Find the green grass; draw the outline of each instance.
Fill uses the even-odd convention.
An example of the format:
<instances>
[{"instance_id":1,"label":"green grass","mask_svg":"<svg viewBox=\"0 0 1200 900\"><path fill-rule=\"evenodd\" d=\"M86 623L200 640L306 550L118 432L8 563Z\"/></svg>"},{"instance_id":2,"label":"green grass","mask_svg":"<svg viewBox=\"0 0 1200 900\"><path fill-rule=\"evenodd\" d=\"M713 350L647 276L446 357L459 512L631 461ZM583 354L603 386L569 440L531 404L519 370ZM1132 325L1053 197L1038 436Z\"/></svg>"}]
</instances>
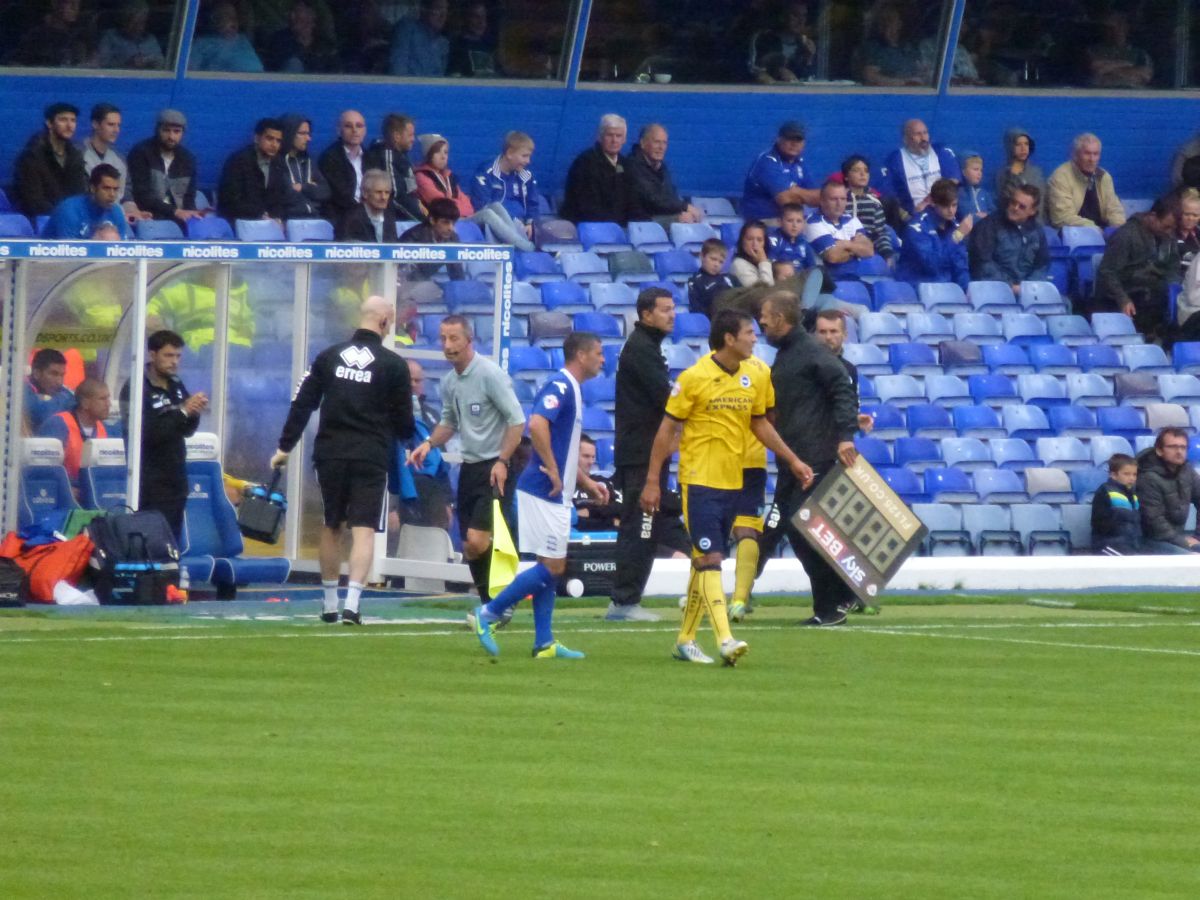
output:
<instances>
[{"instance_id":1,"label":"green grass","mask_svg":"<svg viewBox=\"0 0 1200 900\"><path fill-rule=\"evenodd\" d=\"M0 627L0 893L5 897L697 897L1195 897L1200 891L1195 849L1200 830L1199 728L1200 618L1016 605L900 605L836 631L791 629L802 609L769 605L739 631L753 650L737 670L672 663L670 627L605 625L594 608L561 611L559 636L590 655L583 663L531 661L528 612L499 637L504 656L490 661L465 629L387 623L355 630L298 622L204 622L172 616L5 615ZM1171 601L1123 598L1125 606Z\"/></svg>"}]
</instances>

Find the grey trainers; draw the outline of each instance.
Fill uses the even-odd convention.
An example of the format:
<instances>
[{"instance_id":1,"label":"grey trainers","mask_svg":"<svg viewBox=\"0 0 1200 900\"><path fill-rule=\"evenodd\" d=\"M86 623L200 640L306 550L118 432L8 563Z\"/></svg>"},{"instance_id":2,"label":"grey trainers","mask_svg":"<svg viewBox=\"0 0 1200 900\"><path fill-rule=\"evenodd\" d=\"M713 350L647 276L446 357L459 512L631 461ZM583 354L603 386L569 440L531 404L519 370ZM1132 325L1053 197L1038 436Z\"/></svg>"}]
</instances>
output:
<instances>
[{"instance_id":1,"label":"grey trainers","mask_svg":"<svg viewBox=\"0 0 1200 900\"><path fill-rule=\"evenodd\" d=\"M640 603L621 605L611 601L604 618L609 621L644 622L657 622L661 618L656 614L643 608Z\"/></svg>"},{"instance_id":2,"label":"grey trainers","mask_svg":"<svg viewBox=\"0 0 1200 900\"><path fill-rule=\"evenodd\" d=\"M714 660L703 652L695 640L681 644L677 644L672 653L672 657L677 660L701 664L713 664Z\"/></svg>"}]
</instances>

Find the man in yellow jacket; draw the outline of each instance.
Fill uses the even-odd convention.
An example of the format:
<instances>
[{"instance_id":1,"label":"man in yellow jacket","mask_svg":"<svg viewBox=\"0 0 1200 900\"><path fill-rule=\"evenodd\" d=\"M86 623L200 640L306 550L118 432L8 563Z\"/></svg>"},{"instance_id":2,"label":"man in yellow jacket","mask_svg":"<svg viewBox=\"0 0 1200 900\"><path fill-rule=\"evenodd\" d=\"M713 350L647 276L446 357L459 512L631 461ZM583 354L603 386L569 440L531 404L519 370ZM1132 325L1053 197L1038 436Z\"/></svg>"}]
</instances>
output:
<instances>
[{"instance_id":1,"label":"man in yellow jacket","mask_svg":"<svg viewBox=\"0 0 1200 900\"><path fill-rule=\"evenodd\" d=\"M1048 187L1047 210L1051 225L1056 228L1070 225L1106 227L1123 225L1127 220L1122 203L1116 193L1111 175L1099 166L1101 143L1096 134L1082 133L1073 140L1072 158L1058 167L1049 178Z\"/></svg>"}]
</instances>

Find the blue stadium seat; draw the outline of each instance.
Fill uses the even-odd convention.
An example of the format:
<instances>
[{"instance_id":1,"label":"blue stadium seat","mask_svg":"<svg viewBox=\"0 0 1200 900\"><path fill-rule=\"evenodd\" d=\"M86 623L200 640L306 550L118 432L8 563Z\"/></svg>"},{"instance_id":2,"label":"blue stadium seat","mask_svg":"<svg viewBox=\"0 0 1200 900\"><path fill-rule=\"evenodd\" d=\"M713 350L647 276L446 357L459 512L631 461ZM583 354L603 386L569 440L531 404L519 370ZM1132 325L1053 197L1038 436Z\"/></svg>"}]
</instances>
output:
<instances>
[{"instance_id":1,"label":"blue stadium seat","mask_svg":"<svg viewBox=\"0 0 1200 900\"><path fill-rule=\"evenodd\" d=\"M465 280L461 281L449 281L442 285L444 301L451 312L457 314L494 312L495 306L494 287L479 281Z\"/></svg>"},{"instance_id":2,"label":"blue stadium seat","mask_svg":"<svg viewBox=\"0 0 1200 900\"><path fill-rule=\"evenodd\" d=\"M80 505L87 509L112 509L126 506L128 501L124 448L124 441L119 438L85 440L82 450L78 480Z\"/></svg>"},{"instance_id":3,"label":"blue stadium seat","mask_svg":"<svg viewBox=\"0 0 1200 900\"><path fill-rule=\"evenodd\" d=\"M889 404L881 403L860 405L860 413L872 416L874 423L871 435L882 440L891 440L908 434L904 413L898 408Z\"/></svg>"},{"instance_id":4,"label":"blue stadium seat","mask_svg":"<svg viewBox=\"0 0 1200 900\"><path fill-rule=\"evenodd\" d=\"M1067 226L1062 227L1062 242L1072 258L1089 257L1097 253L1102 253L1106 247L1103 232L1097 226Z\"/></svg>"},{"instance_id":5,"label":"blue stadium seat","mask_svg":"<svg viewBox=\"0 0 1200 900\"><path fill-rule=\"evenodd\" d=\"M1177 403L1152 404L1146 405L1147 426L1155 435L1165 427L1178 427L1190 432L1194 430L1189 417L1188 409Z\"/></svg>"},{"instance_id":6,"label":"blue stadium seat","mask_svg":"<svg viewBox=\"0 0 1200 900\"><path fill-rule=\"evenodd\" d=\"M1044 316L1069 313L1069 305L1063 298L1057 286L1051 281L1023 281L1018 299L1022 310Z\"/></svg>"},{"instance_id":7,"label":"blue stadium seat","mask_svg":"<svg viewBox=\"0 0 1200 900\"><path fill-rule=\"evenodd\" d=\"M974 485L981 501L988 503L1008 504L1028 502L1029 497L1021 478L1014 470L997 468L981 470L974 473Z\"/></svg>"},{"instance_id":8,"label":"blue stadium seat","mask_svg":"<svg viewBox=\"0 0 1200 900\"><path fill-rule=\"evenodd\" d=\"M579 283L573 282L562 281L558 282L545 282L540 285L540 290L543 304L545 309L563 312L580 312L589 311L593 308L588 296L587 289Z\"/></svg>"},{"instance_id":9,"label":"blue stadium seat","mask_svg":"<svg viewBox=\"0 0 1200 900\"><path fill-rule=\"evenodd\" d=\"M1129 344L1122 347L1121 358L1131 372L1143 372L1151 374L1175 374L1175 369L1162 347L1155 344Z\"/></svg>"},{"instance_id":10,"label":"blue stadium seat","mask_svg":"<svg viewBox=\"0 0 1200 900\"><path fill-rule=\"evenodd\" d=\"M972 398L967 382L955 375L930 374L926 378L926 395L930 402L947 408L972 404Z\"/></svg>"},{"instance_id":11,"label":"blue stadium seat","mask_svg":"<svg viewBox=\"0 0 1200 900\"><path fill-rule=\"evenodd\" d=\"M614 465L614 441L609 438L597 438L595 441L596 449L597 467L602 471L611 471Z\"/></svg>"},{"instance_id":12,"label":"blue stadium seat","mask_svg":"<svg viewBox=\"0 0 1200 900\"><path fill-rule=\"evenodd\" d=\"M599 336L604 344L612 343L621 344L624 340L623 328L624 319L606 312L581 312L573 315L573 331L589 331Z\"/></svg>"},{"instance_id":13,"label":"blue stadium seat","mask_svg":"<svg viewBox=\"0 0 1200 900\"><path fill-rule=\"evenodd\" d=\"M978 496L973 483L971 474L957 468L928 468L923 474L925 492L934 502L959 504L978 502Z\"/></svg>"},{"instance_id":14,"label":"blue stadium seat","mask_svg":"<svg viewBox=\"0 0 1200 900\"><path fill-rule=\"evenodd\" d=\"M1015 311L1019 308L1017 299L1010 285L1002 281L973 281L968 284L967 296L971 307L977 312L1002 313Z\"/></svg>"},{"instance_id":15,"label":"blue stadium seat","mask_svg":"<svg viewBox=\"0 0 1200 900\"><path fill-rule=\"evenodd\" d=\"M884 345L908 341L908 335L903 325L896 316L888 312L874 312L863 314L857 322L860 342ZM876 287L877 294L882 283Z\"/></svg>"},{"instance_id":16,"label":"blue stadium seat","mask_svg":"<svg viewBox=\"0 0 1200 900\"><path fill-rule=\"evenodd\" d=\"M286 238L290 242L303 242L307 241L320 242L332 242L335 236L332 224L324 219L288 219L285 225Z\"/></svg>"},{"instance_id":17,"label":"blue stadium seat","mask_svg":"<svg viewBox=\"0 0 1200 900\"><path fill-rule=\"evenodd\" d=\"M890 365L894 373L916 375L941 374L942 370L932 347L922 343L893 343L888 346L888 356Z\"/></svg>"},{"instance_id":18,"label":"blue stadium seat","mask_svg":"<svg viewBox=\"0 0 1200 900\"><path fill-rule=\"evenodd\" d=\"M1088 346L1081 346L1076 348L1076 358L1083 371L1103 375L1113 375L1128 371L1127 367L1115 347L1105 344L1097 344Z\"/></svg>"},{"instance_id":19,"label":"blue stadium seat","mask_svg":"<svg viewBox=\"0 0 1200 900\"><path fill-rule=\"evenodd\" d=\"M982 347L983 360L991 372L1007 375L1014 375L1032 373L1034 369L1029 354L1024 347L1018 344L1006 343Z\"/></svg>"},{"instance_id":20,"label":"blue stadium seat","mask_svg":"<svg viewBox=\"0 0 1200 900\"><path fill-rule=\"evenodd\" d=\"M874 380L874 386L880 399L900 408L906 408L915 404L923 403L927 400L922 386L914 377L907 375L879 375Z\"/></svg>"},{"instance_id":21,"label":"blue stadium seat","mask_svg":"<svg viewBox=\"0 0 1200 900\"><path fill-rule=\"evenodd\" d=\"M1065 471L1082 468L1087 468L1092 465L1091 454L1080 439L1072 437L1043 437L1036 439L1036 453L1045 466L1059 468Z\"/></svg>"},{"instance_id":22,"label":"blue stadium seat","mask_svg":"<svg viewBox=\"0 0 1200 900\"><path fill-rule=\"evenodd\" d=\"M1027 441L1019 438L1000 438L989 441L989 449L992 457L998 467L1019 472L1023 472L1030 468L1041 467L1042 463L1035 455L1032 448Z\"/></svg>"},{"instance_id":23,"label":"blue stadium seat","mask_svg":"<svg viewBox=\"0 0 1200 900\"><path fill-rule=\"evenodd\" d=\"M938 345L940 362L946 373L963 377L974 374L985 374L989 371L983 360L980 346L970 341L946 340Z\"/></svg>"},{"instance_id":24,"label":"blue stadium seat","mask_svg":"<svg viewBox=\"0 0 1200 900\"><path fill-rule=\"evenodd\" d=\"M720 237L719 233L709 223L689 223L673 222L670 226L670 238L675 247L697 255L704 241Z\"/></svg>"},{"instance_id":25,"label":"blue stadium seat","mask_svg":"<svg viewBox=\"0 0 1200 900\"><path fill-rule=\"evenodd\" d=\"M1122 373L1113 376L1113 384L1114 394L1118 403L1124 405L1145 406L1151 403L1163 402L1164 398L1160 392L1158 381L1155 376L1138 373ZM1193 378L1195 376L1174 376ZM1166 378L1171 376L1162 376Z\"/></svg>"},{"instance_id":26,"label":"blue stadium seat","mask_svg":"<svg viewBox=\"0 0 1200 900\"><path fill-rule=\"evenodd\" d=\"M585 406L582 416L582 430L586 432L593 437L605 437L610 438L614 437L614 425L612 415L606 410L594 407Z\"/></svg>"},{"instance_id":27,"label":"blue stadium seat","mask_svg":"<svg viewBox=\"0 0 1200 900\"><path fill-rule=\"evenodd\" d=\"M1068 346L1057 343L1052 344L1037 344L1027 347L1030 360L1036 372L1051 375L1065 375L1069 373L1082 371L1074 351Z\"/></svg>"},{"instance_id":28,"label":"blue stadium seat","mask_svg":"<svg viewBox=\"0 0 1200 900\"><path fill-rule=\"evenodd\" d=\"M1131 442L1140 436L1151 434L1141 409L1131 406L1116 406L1097 410L1097 418L1099 427L1103 434L1120 436Z\"/></svg>"},{"instance_id":29,"label":"blue stadium seat","mask_svg":"<svg viewBox=\"0 0 1200 900\"><path fill-rule=\"evenodd\" d=\"M951 282L939 282L937 283L919 283L917 290L918 296L924 308L929 311L941 314L950 315L961 312L971 312L973 308L960 286Z\"/></svg>"},{"instance_id":30,"label":"blue stadium seat","mask_svg":"<svg viewBox=\"0 0 1200 900\"><path fill-rule=\"evenodd\" d=\"M615 378L603 375L586 381L581 386L581 395L585 406L596 407L609 411L613 410L615 403L615 397L616 383Z\"/></svg>"},{"instance_id":31,"label":"blue stadium seat","mask_svg":"<svg viewBox=\"0 0 1200 900\"><path fill-rule=\"evenodd\" d=\"M1097 339L1089 323L1082 316L1074 315L1056 315L1046 318L1047 331L1056 343L1072 347L1097 343Z\"/></svg>"},{"instance_id":32,"label":"blue stadium seat","mask_svg":"<svg viewBox=\"0 0 1200 900\"><path fill-rule=\"evenodd\" d=\"M1195 405L1200 404L1200 378L1191 374L1165 374L1158 377L1158 388L1164 400L1169 403L1175 403L1185 405Z\"/></svg>"},{"instance_id":33,"label":"blue stadium seat","mask_svg":"<svg viewBox=\"0 0 1200 900\"><path fill-rule=\"evenodd\" d=\"M53 438L35 438L22 438L22 464L20 475L18 497L18 526L24 527L71 510L78 508L67 473L63 465L63 448L60 442Z\"/></svg>"},{"instance_id":34,"label":"blue stadium seat","mask_svg":"<svg viewBox=\"0 0 1200 900\"><path fill-rule=\"evenodd\" d=\"M845 343L843 347L843 356L845 360L856 366L860 375L894 374L892 368L888 361L888 357L880 347L872 344L852 343Z\"/></svg>"},{"instance_id":35,"label":"blue stadium seat","mask_svg":"<svg viewBox=\"0 0 1200 900\"><path fill-rule=\"evenodd\" d=\"M1070 484L1078 501L1090 503L1097 489L1108 480L1107 468L1093 467L1089 469L1074 470L1069 473Z\"/></svg>"},{"instance_id":36,"label":"blue stadium seat","mask_svg":"<svg viewBox=\"0 0 1200 900\"><path fill-rule=\"evenodd\" d=\"M730 251L731 255L736 250L739 233L744 224L740 219L739 221L722 223L718 229L722 241Z\"/></svg>"},{"instance_id":37,"label":"blue stadium seat","mask_svg":"<svg viewBox=\"0 0 1200 900\"><path fill-rule=\"evenodd\" d=\"M1001 420L1010 436L1027 440L1032 440L1042 437L1053 437L1054 433L1050 426L1045 411L1035 406L1015 404L1003 407L1001 411Z\"/></svg>"},{"instance_id":38,"label":"blue stadium seat","mask_svg":"<svg viewBox=\"0 0 1200 900\"><path fill-rule=\"evenodd\" d=\"M231 241L235 239L234 232L228 221L222 217L213 215L207 215L194 218L188 220L186 225L187 237L192 240Z\"/></svg>"},{"instance_id":39,"label":"blue stadium seat","mask_svg":"<svg viewBox=\"0 0 1200 900\"><path fill-rule=\"evenodd\" d=\"M860 434L854 437L854 441L857 451L873 466L877 468L893 465L892 454L886 441Z\"/></svg>"},{"instance_id":40,"label":"blue stadium seat","mask_svg":"<svg viewBox=\"0 0 1200 900\"><path fill-rule=\"evenodd\" d=\"M892 272L887 263L882 257L875 255L854 260L846 264L847 268L843 272L849 273L868 284L875 284L880 282L893 280ZM898 246L897 242L894 246Z\"/></svg>"},{"instance_id":41,"label":"blue stadium seat","mask_svg":"<svg viewBox=\"0 0 1200 900\"><path fill-rule=\"evenodd\" d=\"M271 242L282 241L286 239L283 229L278 222L272 219L237 219L234 224L234 229L238 240L245 242Z\"/></svg>"},{"instance_id":42,"label":"blue stadium seat","mask_svg":"<svg viewBox=\"0 0 1200 900\"><path fill-rule=\"evenodd\" d=\"M1186 374L1200 374L1200 342L1177 342L1172 349L1173 359L1176 371Z\"/></svg>"},{"instance_id":43,"label":"blue stadium seat","mask_svg":"<svg viewBox=\"0 0 1200 900\"><path fill-rule=\"evenodd\" d=\"M923 542L922 555L934 557L952 556L957 557L973 555L973 544L969 534L962 526L961 508L945 504L929 504L921 503L912 505L912 511L928 529L928 534Z\"/></svg>"},{"instance_id":44,"label":"blue stadium seat","mask_svg":"<svg viewBox=\"0 0 1200 900\"><path fill-rule=\"evenodd\" d=\"M864 401L871 402L879 402L879 397L875 388L873 378L866 376L860 376L859 380L858 389L860 403Z\"/></svg>"},{"instance_id":45,"label":"blue stadium seat","mask_svg":"<svg viewBox=\"0 0 1200 900\"><path fill-rule=\"evenodd\" d=\"M158 241L183 240L183 230L175 220L163 220L148 219L137 221L133 223L134 234L138 240L147 241Z\"/></svg>"},{"instance_id":46,"label":"blue stadium seat","mask_svg":"<svg viewBox=\"0 0 1200 900\"><path fill-rule=\"evenodd\" d=\"M707 197L693 196L690 201L704 213L704 221L713 226L720 226L726 224L734 224L741 226L742 220L727 197Z\"/></svg>"},{"instance_id":47,"label":"blue stadium seat","mask_svg":"<svg viewBox=\"0 0 1200 900\"><path fill-rule=\"evenodd\" d=\"M1057 435L1072 437L1089 437L1101 434L1102 430L1098 423L1096 414L1088 408L1081 405L1069 404L1053 406L1046 410L1049 423Z\"/></svg>"},{"instance_id":48,"label":"blue stadium seat","mask_svg":"<svg viewBox=\"0 0 1200 900\"><path fill-rule=\"evenodd\" d=\"M976 438L951 438L947 437L940 440L941 454L947 466L953 466L966 471L975 471L982 468L994 468L995 464L986 445L980 440Z\"/></svg>"},{"instance_id":49,"label":"blue stadium seat","mask_svg":"<svg viewBox=\"0 0 1200 900\"><path fill-rule=\"evenodd\" d=\"M878 470L880 475L894 492L908 505L930 502L930 496L922 490L921 483L916 474L906 468L898 467L885 467ZM926 477L932 472L945 470L928 470Z\"/></svg>"},{"instance_id":50,"label":"blue stadium seat","mask_svg":"<svg viewBox=\"0 0 1200 900\"><path fill-rule=\"evenodd\" d=\"M919 474L929 468L942 467L946 464L942 459L939 445L932 439L921 437L898 438L894 443L893 450L896 465L902 465Z\"/></svg>"},{"instance_id":51,"label":"blue stadium seat","mask_svg":"<svg viewBox=\"0 0 1200 900\"><path fill-rule=\"evenodd\" d=\"M868 309L872 309L872 298L868 288L862 281L837 281L834 288L833 295L842 301L861 305Z\"/></svg>"},{"instance_id":52,"label":"blue stadium seat","mask_svg":"<svg viewBox=\"0 0 1200 900\"><path fill-rule=\"evenodd\" d=\"M468 219L461 218L455 222L455 230L458 240L463 243L475 244L476 243L486 243L487 239L483 231L478 224Z\"/></svg>"},{"instance_id":53,"label":"blue stadium seat","mask_svg":"<svg viewBox=\"0 0 1200 900\"><path fill-rule=\"evenodd\" d=\"M1045 323L1035 315L1028 313L1005 313L1002 317L1002 328L1007 342L1025 345L1043 343L1051 343L1053 339L1047 332Z\"/></svg>"},{"instance_id":54,"label":"blue stadium seat","mask_svg":"<svg viewBox=\"0 0 1200 900\"><path fill-rule=\"evenodd\" d=\"M562 281L566 278L555 258L549 253L541 251L516 251L514 258L514 268L516 279L535 285L550 281Z\"/></svg>"},{"instance_id":55,"label":"blue stadium seat","mask_svg":"<svg viewBox=\"0 0 1200 900\"><path fill-rule=\"evenodd\" d=\"M592 283L589 287L589 292L592 305L596 310L617 308L636 309L637 291L625 283L605 283Z\"/></svg>"},{"instance_id":56,"label":"blue stadium seat","mask_svg":"<svg viewBox=\"0 0 1200 900\"><path fill-rule=\"evenodd\" d=\"M693 365L698 359L697 351L683 343L668 343L664 342L663 347L664 356L673 375Z\"/></svg>"},{"instance_id":57,"label":"blue stadium seat","mask_svg":"<svg viewBox=\"0 0 1200 900\"><path fill-rule=\"evenodd\" d=\"M1133 320L1122 313L1093 313L1092 318L1092 328L1098 340L1104 343L1117 345L1123 344L1142 343L1142 337L1134 328Z\"/></svg>"},{"instance_id":58,"label":"blue stadium seat","mask_svg":"<svg viewBox=\"0 0 1200 900\"><path fill-rule=\"evenodd\" d=\"M953 408L951 414L958 436L977 438L1004 438L1009 433L1003 427L995 409L985 405L966 405Z\"/></svg>"},{"instance_id":59,"label":"blue stadium seat","mask_svg":"<svg viewBox=\"0 0 1200 900\"><path fill-rule=\"evenodd\" d=\"M46 227L49 221L50 217L48 214L34 216L33 224L34 230L38 236L44 235Z\"/></svg>"},{"instance_id":60,"label":"blue stadium seat","mask_svg":"<svg viewBox=\"0 0 1200 900\"><path fill-rule=\"evenodd\" d=\"M577 233L584 250L603 255L634 248L623 228L615 222L582 222L577 224Z\"/></svg>"},{"instance_id":61,"label":"blue stadium seat","mask_svg":"<svg viewBox=\"0 0 1200 900\"><path fill-rule=\"evenodd\" d=\"M1061 504L1074 502L1075 494L1070 482L1068 473L1062 469L1053 467L1044 467L1040 468L1029 468L1024 471L1026 493L1032 502Z\"/></svg>"},{"instance_id":62,"label":"blue stadium seat","mask_svg":"<svg viewBox=\"0 0 1200 900\"><path fill-rule=\"evenodd\" d=\"M538 286L524 281L515 281L513 287L513 312L519 311L526 312L543 309L542 297Z\"/></svg>"},{"instance_id":63,"label":"blue stadium seat","mask_svg":"<svg viewBox=\"0 0 1200 900\"><path fill-rule=\"evenodd\" d=\"M921 403L907 407L906 415L909 434L915 437L934 438L942 438L957 435L952 423L950 413L945 407L929 403Z\"/></svg>"},{"instance_id":64,"label":"blue stadium seat","mask_svg":"<svg viewBox=\"0 0 1200 900\"><path fill-rule=\"evenodd\" d=\"M874 308L882 312L894 313L924 312L925 308L919 299L913 286L906 282L890 280L877 282L874 287Z\"/></svg>"},{"instance_id":65,"label":"blue stadium seat","mask_svg":"<svg viewBox=\"0 0 1200 900\"><path fill-rule=\"evenodd\" d=\"M1061 234L1058 230L1048 225L1042 225L1043 230L1049 251L1052 258L1064 258L1070 254L1063 242Z\"/></svg>"},{"instance_id":66,"label":"blue stadium seat","mask_svg":"<svg viewBox=\"0 0 1200 900\"><path fill-rule=\"evenodd\" d=\"M1024 374L1017 376L1017 386L1018 392L1025 404L1038 406L1044 409L1048 409L1054 406L1064 406L1069 403L1063 385L1055 376L1042 374Z\"/></svg>"},{"instance_id":67,"label":"blue stadium seat","mask_svg":"<svg viewBox=\"0 0 1200 900\"><path fill-rule=\"evenodd\" d=\"M1011 526L1011 516L1007 508L992 505L970 504L962 508L964 528L970 536L979 555L990 556L1018 556L1023 554L1023 547L1020 536Z\"/></svg>"},{"instance_id":68,"label":"blue stadium seat","mask_svg":"<svg viewBox=\"0 0 1200 900\"><path fill-rule=\"evenodd\" d=\"M539 347L529 347L515 346L510 348L509 371L514 375L522 374L533 375L547 373L554 371L549 357L545 350Z\"/></svg>"},{"instance_id":69,"label":"blue stadium seat","mask_svg":"<svg viewBox=\"0 0 1200 900\"><path fill-rule=\"evenodd\" d=\"M28 218L18 213L12 212L0 213L0 237L19 238L31 238L35 237L34 229Z\"/></svg>"},{"instance_id":70,"label":"blue stadium seat","mask_svg":"<svg viewBox=\"0 0 1200 900\"><path fill-rule=\"evenodd\" d=\"M580 252L562 252L559 256L559 261L564 274L568 280L581 284L588 284L598 281L611 281L607 263L598 254L588 251Z\"/></svg>"},{"instance_id":71,"label":"blue stadium seat","mask_svg":"<svg viewBox=\"0 0 1200 900\"><path fill-rule=\"evenodd\" d=\"M606 256L610 275L614 281L632 284L648 284L657 281L658 275L650 258L640 250L627 250L610 253Z\"/></svg>"},{"instance_id":72,"label":"blue stadium seat","mask_svg":"<svg viewBox=\"0 0 1200 900\"><path fill-rule=\"evenodd\" d=\"M1087 553L1091 547L1091 502L1077 503L1060 505L1059 509L1064 529L1070 533L1073 548Z\"/></svg>"},{"instance_id":73,"label":"blue stadium seat","mask_svg":"<svg viewBox=\"0 0 1200 900\"><path fill-rule=\"evenodd\" d=\"M544 347L550 350L552 367L556 369L560 367L552 357L556 349L561 354L561 344L573 328L573 319L567 313L555 310L529 314L529 343L536 347Z\"/></svg>"},{"instance_id":74,"label":"blue stadium seat","mask_svg":"<svg viewBox=\"0 0 1200 900\"><path fill-rule=\"evenodd\" d=\"M706 352L708 347L708 340L711 329L711 322L704 313L676 313L673 335L674 341L702 345Z\"/></svg>"},{"instance_id":75,"label":"blue stadium seat","mask_svg":"<svg viewBox=\"0 0 1200 900\"><path fill-rule=\"evenodd\" d=\"M602 348L605 358L604 375L615 375L618 367L619 358L622 347L615 345L607 345Z\"/></svg>"},{"instance_id":76,"label":"blue stadium seat","mask_svg":"<svg viewBox=\"0 0 1200 900\"><path fill-rule=\"evenodd\" d=\"M996 374L970 375L967 380L971 396L975 403L993 406L999 406L1018 403L1019 399L1012 381L1007 376Z\"/></svg>"},{"instance_id":77,"label":"blue stadium seat","mask_svg":"<svg viewBox=\"0 0 1200 900\"><path fill-rule=\"evenodd\" d=\"M697 258L687 251L678 249L654 254L653 258L656 271L660 279L680 283L686 283L699 269L699 263Z\"/></svg>"},{"instance_id":78,"label":"blue stadium seat","mask_svg":"<svg viewBox=\"0 0 1200 900\"><path fill-rule=\"evenodd\" d=\"M931 313L922 312L920 313L910 313L907 318L907 329L912 341L930 344L939 344L944 341L952 341L955 337L953 327L943 314L935 312Z\"/></svg>"},{"instance_id":79,"label":"blue stadium seat","mask_svg":"<svg viewBox=\"0 0 1200 900\"><path fill-rule=\"evenodd\" d=\"M575 225L567 220L551 218L541 218L534 225L535 242L538 249L548 253L577 252L583 249Z\"/></svg>"},{"instance_id":80,"label":"blue stadium seat","mask_svg":"<svg viewBox=\"0 0 1200 900\"><path fill-rule=\"evenodd\" d=\"M1090 407L1104 407L1116 405L1113 386L1109 381L1099 374L1086 372L1066 375L1066 381L1067 393L1072 403Z\"/></svg>"},{"instance_id":81,"label":"blue stadium seat","mask_svg":"<svg viewBox=\"0 0 1200 900\"><path fill-rule=\"evenodd\" d=\"M988 314L974 313L964 313L954 316L954 327L956 339L963 341L971 341L979 345L983 345L1004 343L1004 338L999 324L994 317Z\"/></svg>"},{"instance_id":82,"label":"blue stadium seat","mask_svg":"<svg viewBox=\"0 0 1200 900\"><path fill-rule=\"evenodd\" d=\"M1113 454L1118 453L1129 455L1135 455L1131 442L1121 435L1103 435L1092 439L1089 450L1089 462L1096 467L1105 466Z\"/></svg>"},{"instance_id":83,"label":"blue stadium seat","mask_svg":"<svg viewBox=\"0 0 1200 900\"><path fill-rule=\"evenodd\" d=\"M1031 556L1068 556L1071 552L1070 534L1062 528L1057 510L1046 503L1014 504L1010 509L1013 527L1019 534L1027 554Z\"/></svg>"}]
</instances>

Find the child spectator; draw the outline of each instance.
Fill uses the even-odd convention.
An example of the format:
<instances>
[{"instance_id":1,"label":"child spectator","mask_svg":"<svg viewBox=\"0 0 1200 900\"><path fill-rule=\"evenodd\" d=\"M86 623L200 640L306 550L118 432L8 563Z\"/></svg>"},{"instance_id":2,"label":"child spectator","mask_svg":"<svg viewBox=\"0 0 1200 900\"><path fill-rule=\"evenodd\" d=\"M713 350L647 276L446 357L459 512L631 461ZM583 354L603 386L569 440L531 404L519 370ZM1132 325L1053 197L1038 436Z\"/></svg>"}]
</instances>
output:
<instances>
[{"instance_id":1,"label":"child spectator","mask_svg":"<svg viewBox=\"0 0 1200 900\"><path fill-rule=\"evenodd\" d=\"M702 244L700 254L700 270L688 281L689 311L705 314L711 318L713 303L716 297L725 291L736 288L737 284L729 274L722 272L729 251L719 239L709 238Z\"/></svg>"},{"instance_id":2,"label":"child spectator","mask_svg":"<svg viewBox=\"0 0 1200 900\"><path fill-rule=\"evenodd\" d=\"M1094 553L1106 555L1132 555L1143 552L1143 535L1139 502L1135 489L1138 473L1138 461L1127 454L1117 453L1112 455L1108 463L1109 479L1097 489L1092 502L1092 532Z\"/></svg>"},{"instance_id":3,"label":"child spectator","mask_svg":"<svg viewBox=\"0 0 1200 900\"><path fill-rule=\"evenodd\" d=\"M892 234L887 225L887 215L879 193L869 186L870 174L869 161L862 155L852 155L844 160L841 167L842 177L848 192L847 212L861 223L866 234L872 241L876 253L884 259L890 261L894 259L896 251L892 241Z\"/></svg>"},{"instance_id":4,"label":"child spectator","mask_svg":"<svg viewBox=\"0 0 1200 900\"><path fill-rule=\"evenodd\" d=\"M790 264L793 270L791 274L818 266L819 261L812 247L803 235L806 223L804 209L801 204L788 203L781 206L780 226L769 235L767 241L767 254L772 263L785 262ZM776 282L782 279L776 274Z\"/></svg>"},{"instance_id":5,"label":"child spectator","mask_svg":"<svg viewBox=\"0 0 1200 900\"><path fill-rule=\"evenodd\" d=\"M962 181L958 189L960 216L971 215L978 219L985 217L996 210L995 200L987 189L981 186L983 178L983 160L978 154L969 154L964 157L961 165Z\"/></svg>"},{"instance_id":6,"label":"child spectator","mask_svg":"<svg viewBox=\"0 0 1200 900\"><path fill-rule=\"evenodd\" d=\"M480 165L470 186L470 196L474 207L482 209L494 203L501 203L512 219L523 224L527 237L532 237L534 222L543 211L536 178L528 168L534 149L534 142L529 135L519 131L510 131L505 136L501 154L493 160Z\"/></svg>"}]
</instances>

